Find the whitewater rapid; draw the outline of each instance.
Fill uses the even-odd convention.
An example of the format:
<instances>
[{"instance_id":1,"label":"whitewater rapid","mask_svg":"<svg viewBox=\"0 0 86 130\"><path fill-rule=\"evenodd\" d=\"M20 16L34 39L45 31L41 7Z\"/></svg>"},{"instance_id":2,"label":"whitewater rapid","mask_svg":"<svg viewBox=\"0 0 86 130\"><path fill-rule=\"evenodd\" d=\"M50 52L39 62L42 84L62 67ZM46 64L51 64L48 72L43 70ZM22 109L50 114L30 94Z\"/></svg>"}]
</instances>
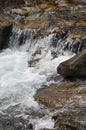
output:
<instances>
[{"instance_id":1,"label":"whitewater rapid","mask_svg":"<svg viewBox=\"0 0 86 130\"><path fill-rule=\"evenodd\" d=\"M31 41L27 40L25 44L18 48L10 48L3 50L0 54L0 113L7 113L9 110L9 114L10 114L13 116L23 115L24 116L27 110L30 115L31 111L41 111L40 105L34 100L34 97L33 97L37 90L43 86L44 85L49 84L55 81L47 81L47 78L50 76L55 75L57 74L56 69L57 71L57 67L61 62L66 60L70 58L70 56L69 55L63 56L58 56L57 58L53 59L52 59L50 47L49 45L50 43L51 36L49 36L39 41L36 42L38 43L28 43ZM47 124L49 128L53 128L54 124L54 123L50 117L46 117L46 118L37 119L32 121L37 123L35 123L35 128L33 129L37 130L41 128L45 128ZM31 67L28 64L28 59L29 61L32 57L32 53L39 47L43 49L40 50L42 51L41 55L39 54L37 54L35 58L39 58L40 56L40 60L35 66ZM31 47L29 47L29 51L28 52L26 48L32 44ZM16 110L15 108L16 105ZM41 122L42 120L42 124Z\"/></svg>"}]
</instances>

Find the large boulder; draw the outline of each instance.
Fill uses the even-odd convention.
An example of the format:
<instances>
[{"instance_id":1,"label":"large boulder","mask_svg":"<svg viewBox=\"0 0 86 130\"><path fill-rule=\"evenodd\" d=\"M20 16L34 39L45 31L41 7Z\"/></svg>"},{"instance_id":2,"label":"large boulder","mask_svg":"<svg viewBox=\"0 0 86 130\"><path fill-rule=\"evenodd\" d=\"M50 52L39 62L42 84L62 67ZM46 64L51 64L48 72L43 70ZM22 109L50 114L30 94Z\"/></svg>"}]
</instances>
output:
<instances>
[{"instance_id":1,"label":"large boulder","mask_svg":"<svg viewBox=\"0 0 86 130\"><path fill-rule=\"evenodd\" d=\"M78 53L75 55L75 56L68 60L60 64L57 69L57 72L63 76L64 77L73 77L86 78L86 50L83 51Z\"/></svg>"}]
</instances>

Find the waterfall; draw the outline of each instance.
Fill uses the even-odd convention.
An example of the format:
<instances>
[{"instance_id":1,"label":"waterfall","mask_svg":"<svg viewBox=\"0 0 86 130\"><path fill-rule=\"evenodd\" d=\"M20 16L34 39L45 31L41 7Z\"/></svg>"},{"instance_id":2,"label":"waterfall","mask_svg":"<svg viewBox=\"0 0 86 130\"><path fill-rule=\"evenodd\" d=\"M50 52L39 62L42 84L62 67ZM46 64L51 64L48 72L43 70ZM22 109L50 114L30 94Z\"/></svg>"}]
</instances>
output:
<instances>
[{"instance_id":1,"label":"waterfall","mask_svg":"<svg viewBox=\"0 0 86 130\"><path fill-rule=\"evenodd\" d=\"M57 66L63 61L70 58L72 56L66 55L67 56L62 55L58 55L58 57L53 58L52 53L53 49L52 44L52 39L54 35L55 34L51 34L43 38L40 38L34 39L34 37L37 33L38 30L20 30L13 27L12 35L11 35L9 43L9 48L8 48L4 50L0 53L0 68L1 72L0 73L0 113L2 113L10 116L11 117L17 117L30 118L31 122L33 122L34 126L34 130L37 130L41 128L45 128L46 125L49 124L48 128L53 128L54 124L54 123L50 116L37 119L34 119L29 116L34 115L34 113L38 113L42 114L47 113L49 116L49 111L46 110L41 107L34 99L34 95L38 89L55 82L52 78L52 80L46 80L50 77L57 74L56 69L57 71ZM39 123L42 121L44 123Z\"/></svg>"},{"instance_id":2,"label":"waterfall","mask_svg":"<svg viewBox=\"0 0 86 130\"><path fill-rule=\"evenodd\" d=\"M62 33L54 35L54 37L52 37L51 42L52 40L51 45L53 47L52 52L53 57L56 57L58 55L65 55L66 54L71 55L71 54L79 52L86 48L86 44L85 39L82 39L82 41L78 38L72 38L70 33L68 32L62 32Z\"/></svg>"},{"instance_id":3,"label":"waterfall","mask_svg":"<svg viewBox=\"0 0 86 130\"><path fill-rule=\"evenodd\" d=\"M32 41L34 34L35 31L30 29L28 30L22 30L18 29L14 26L13 25L12 34L9 41L9 47L14 49L15 48L16 49L20 47L20 45L21 45L25 44L28 39L29 42L33 42Z\"/></svg>"}]
</instances>

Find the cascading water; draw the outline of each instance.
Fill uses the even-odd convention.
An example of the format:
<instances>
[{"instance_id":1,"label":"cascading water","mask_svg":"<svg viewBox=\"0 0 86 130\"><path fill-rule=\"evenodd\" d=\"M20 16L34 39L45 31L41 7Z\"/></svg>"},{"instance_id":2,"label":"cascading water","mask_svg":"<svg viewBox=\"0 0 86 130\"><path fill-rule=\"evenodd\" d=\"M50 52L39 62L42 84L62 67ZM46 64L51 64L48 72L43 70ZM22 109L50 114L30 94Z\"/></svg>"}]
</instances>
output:
<instances>
[{"instance_id":1,"label":"cascading water","mask_svg":"<svg viewBox=\"0 0 86 130\"><path fill-rule=\"evenodd\" d=\"M56 69L60 62L61 62L71 57L69 56L60 56L54 59L52 57L51 53L52 49L51 44L51 40L53 36L53 34L51 34L48 36L42 39L37 40L33 40L33 34L36 32L33 30L25 30L24 32L20 30L19 30L14 27L13 30L12 36L10 38L9 44L9 48L4 50L0 54L0 101L0 113L3 115L8 115L11 117L22 116L25 118L31 115L32 113L37 112L39 111L40 113L44 112L45 114L45 110L41 109L39 105L34 99L33 97L37 90L42 87L42 85L48 84L55 81L47 81L47 78L53 75L56 75ZM34 130L38 130L38 129L47 127L48 126L49 128L53 128L54 124L53 120L48 116L40 119L32 120L33 124L35 124L34 126ZM21 46L20 45L22 33L24 35L22 40L23 42ZM42 120L42 124L41 122Z\"/></svg>"}]
</instances>

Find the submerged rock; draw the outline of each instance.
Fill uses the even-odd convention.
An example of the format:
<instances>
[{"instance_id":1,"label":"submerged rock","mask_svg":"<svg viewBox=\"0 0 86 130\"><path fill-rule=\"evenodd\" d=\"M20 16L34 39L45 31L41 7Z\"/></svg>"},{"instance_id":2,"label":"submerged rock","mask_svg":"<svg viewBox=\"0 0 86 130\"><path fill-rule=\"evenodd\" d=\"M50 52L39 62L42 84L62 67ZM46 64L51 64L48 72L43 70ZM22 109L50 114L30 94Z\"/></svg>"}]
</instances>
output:
<instances>
[{"instance_id":1,"label":"submerged rock","mask_svg":"<svg viewBox=\"0 0 86 130\"><path fill-rule=\"evenodd\" d=\"M86 50L85 50L81 52L80 52L70 59L60 64L57 69L57 72L63 76L64 77L73 77L86 78L86 68L85 70L86 66Z\"/></svg>"}]
</instances>

